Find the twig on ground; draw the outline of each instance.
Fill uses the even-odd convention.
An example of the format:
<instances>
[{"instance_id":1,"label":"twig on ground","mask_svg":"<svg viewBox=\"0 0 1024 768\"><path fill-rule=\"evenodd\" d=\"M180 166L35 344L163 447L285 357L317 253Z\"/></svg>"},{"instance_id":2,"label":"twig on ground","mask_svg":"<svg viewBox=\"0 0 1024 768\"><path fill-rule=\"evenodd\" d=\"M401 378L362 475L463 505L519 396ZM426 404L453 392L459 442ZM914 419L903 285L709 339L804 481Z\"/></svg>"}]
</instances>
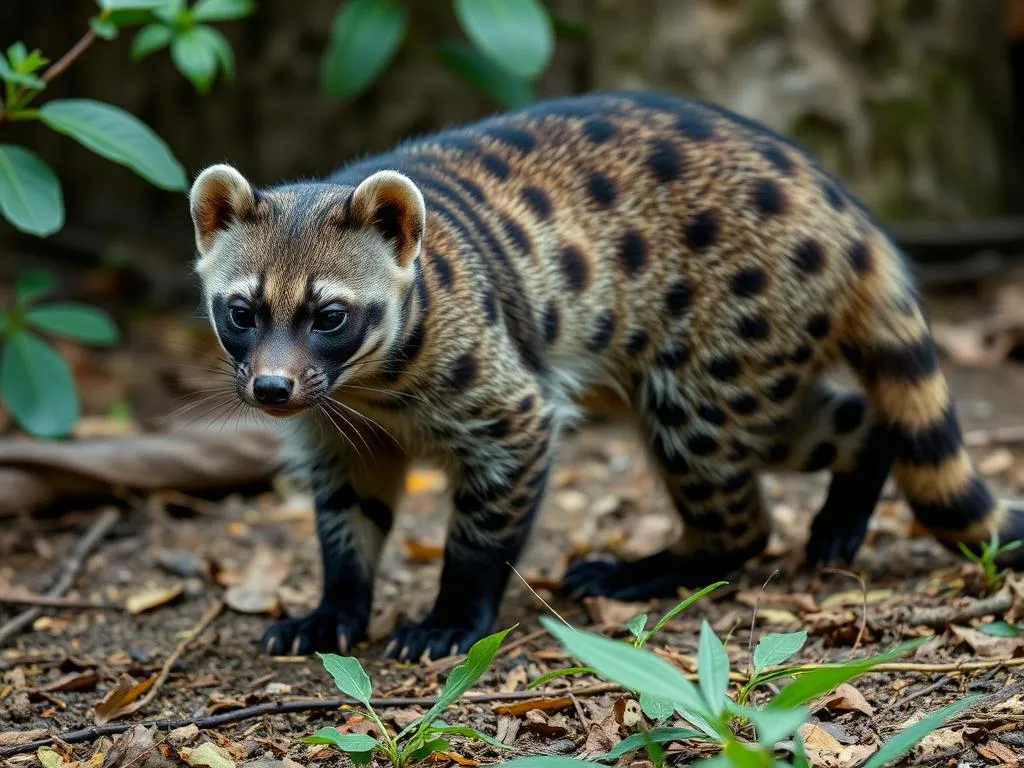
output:
<instances>
[{"instance_id":1,"label":"twig on ground","mask_svg":"<svg viewBox=\"0 0 1024 768\"><path fill-rule=\"evenodd\" d=\"M68 592L83 569L89 556L120 518L119 510L111 508L105 511L91 526L73 548L68 558L61 566L59 574L54 583L46 593L46 597L62 597ZM0 648L36 620L43 612L43 607L35 606L16 616L0 628Z\"/></svg>"},{"instance_id":2,"label":"twig on ground","mask_svg":"<svg viewBox=\"0 0 1024 768\"><path fill-rule=\"evenodd\" d=\"M51 608L72 609L87 609L121 611L125 610L124 606L115 603L91 601L81 599L39 594L21 591L0 590L0 604L22 605Z\"/></svg>"},{"instance_id":3,"label":"twig on ground","mask_svg":"<svg viewBox=\"0 0 1024 768\"><path fill-rule=\"evenodd\" d=\"M832 567L827 567L822 569L824 571L847 576L854 579L859 583L862 594L862 608L861 619L857 636L850 652L854 652L859 648L866 630L868 604L867 601L867 589L865 581L860 575L848 570Z\"/></svg>"},{"instance_id":4,"label":"twig on ground","mask_svg":"<svg viewBox=\"0 0 1024 768\"><path fill-rule=\"evenodd\" d=\"M746 675L751 675L751 668L753 661L753 640L755 632L756 619L761 597L772 579L780 572L780 569L775 569L764 582L756 599L752 612L748 642Z\"/></svg>"},{"instance_id":5,"label":"twig on ground","mask_svg":"<svg viewBox=\"0 0 1024 768\"><path fill-rule=\"evenodd\" d=\"M969 620L987 615L998 615L1008 610L1012 604L1012 597L1006 588L987 598L975 600L965 605L943 606L912 611L908 619L908 623L915 626L921 625L939 629L943 629L950 624Z\"/></svg>"},{"instance_id":6,"label":"twig on ground","mask_svg":"<svg viewBox=\"0 0 1024 768\"><path fill-rule=\"evenodd\" d=\"M879 713L879 719L895 709L905 707L905 705L916 699L934 692L948 685L951 681L951 675L947 673L942 675L938 680L929 685L921 687L902 698L895 701Z\"/></svg>"},{"instance_id":7,"label":"twig on ground","mask_svg":"<svg viewBox=\"0 0 1024 768\"><path fill-rule=\"evenodd\" d=\"M590 725L579 699L576 695L570 694L569 697L573 704L578 717L581 723L582 727L584 733L588 733L590 729Z\"/></svg>"}]
</instances>

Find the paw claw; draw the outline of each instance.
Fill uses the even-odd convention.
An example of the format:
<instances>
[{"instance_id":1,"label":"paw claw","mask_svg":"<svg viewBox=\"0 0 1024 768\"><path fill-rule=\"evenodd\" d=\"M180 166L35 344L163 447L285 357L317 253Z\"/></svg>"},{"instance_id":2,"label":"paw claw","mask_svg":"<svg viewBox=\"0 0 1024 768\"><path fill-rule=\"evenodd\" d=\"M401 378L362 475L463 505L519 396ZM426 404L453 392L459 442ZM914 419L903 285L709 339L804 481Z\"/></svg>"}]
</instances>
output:
<instances>
[{"instance_id":1,"label":"paw claw","mask_svg":"<svg viewBox=\"0 0 1024 768\"><path fill-rule=\"evenodd\" d=\"M425 661L436 660L465 653L472 644L487 634L490 628L490 623L472 628L453 627L445 626L429 618L420 623L403 626L396 629L385 651L385 655L400 661L413 660ZM395 650L401 643L401 649L396 655Z\"/></svg>"},{"instance_id":2,"label":"paw claw","mask_svg":"<svg viewBox=\"0 0 1024 768\"><path fill-rule=\"evenodd\" d=\"M261 646L268 655L280 655L303 656L316 652L348 652L352 645L362 637L366 623L364 619L334 610L318 609L307 616L296 619L283 619L273 624L264 635Z\"/></svg>"}]
</instances>

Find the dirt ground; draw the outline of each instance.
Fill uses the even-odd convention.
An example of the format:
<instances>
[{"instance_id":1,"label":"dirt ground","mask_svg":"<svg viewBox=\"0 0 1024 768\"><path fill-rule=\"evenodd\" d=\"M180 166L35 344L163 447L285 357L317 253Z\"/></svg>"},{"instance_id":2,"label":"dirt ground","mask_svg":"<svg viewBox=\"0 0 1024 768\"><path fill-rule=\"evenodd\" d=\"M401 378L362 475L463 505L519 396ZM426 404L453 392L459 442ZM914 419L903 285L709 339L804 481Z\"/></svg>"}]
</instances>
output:
<instances>
[{"instance_id":1,"label":"dirt ground","mask_svg":"<svg viewBox=\"0 0 1024 768\"><path fill-rule=\"evenodd\" d=\"M36 752L9 754L20 741L95 725L117 686L153 682L180 643L183 650L146 704L127 714L113 713L113 724L199 717L338 694L317 659L267 658L256 645L273 612L307 612L318 599L318 557L309 498L280 481L264 492L207 500L169 492L135 498L91 556L70 597L115 606L50 609L0 651L0 753L10 766L38 765ZM736 671L747 669L749 650L762 634L806 629L811 638L796 658L804 663L864 657L906 639L932 633L932 639L899 669L868 675L814 709L810 741L816 765L853 766L902 726L972 691L987 698L929 739L910 759L926 764L1015 765L1024 757L1024 677L1017 665L1024 654L1024 637L995 637L971 631L994 616L957 617L955 610L983 598L977 568L953 557L913 529L906 506L890 491L873 518L869 537L850 572L806 572L798 563L810 516L823 501L827 476L766 478L765 487L777 528L768 553L674 621L650 646L688 673L695 670L698 625L704 617L724 637ZM618 692L590 692L597 680L585 676L553 681L531 695L525 682L571 661L536 621L548 611L540 597L570 623L623 636L622 621L645 609L655 617L673 604L627 605L598 600L584 606L557 599L550 590L571 557L597 551L633 558L659 549L677 533L677 524L632 435L621 424L590 424L566 439L539 525L519 570L537 593L513 578L498 625L518 624L493 666L471 691L518 700L462 702L445 715L448 722L472 725L525 753L571 754L616 742L624 732L614 715ZM384 641L400 615L421 616L435 596L446 512L443 476L424 467L409 476L409 493L389 543L378 583L371 641L355 650L373 681L376 696L414 699L434 696L452 663L400 663L380 659ZM996 427L1024 427L1024 365L1011 361L990 366L958 365L944 361L976 461L995 488L1006 495L1024 492L1024 440L992 439ZM169 751L213 741L236 761L337 765L347 762L329 748L296 741L324 725L342 725L346 714L328 710L266 715L207 729L157 734L157 751L135 750L137 766ZM90 508L53 515L0 520L0 588L45 593L74 545L102 511ZM130 399L139 423L170 405L137 382L121 391L93 395L94 401ZM58 747L64 758L99 767L109 754L112 735ZM502 757L495 749L455 738L451 754L434 762L493 763ZM406 704L381 708L386 723L400 727L426 707ZM123 377L133 366L113 355L96 362L95 381L108 369ZM1010 619L1024 597L1024 582L1012 575L1002 593L1011 597ZM672 761L686 762L698 753L694 743L679 742L670 749ZM0 627L25 607L0 605ZM929 628L920 622L932 607L940 613ZM951 302L945 316L957 320L962 310ZM211 620L195 637L187 637L204 617ZM346 729L366 730L357 717Z\"/></svg>"}]
</instances>

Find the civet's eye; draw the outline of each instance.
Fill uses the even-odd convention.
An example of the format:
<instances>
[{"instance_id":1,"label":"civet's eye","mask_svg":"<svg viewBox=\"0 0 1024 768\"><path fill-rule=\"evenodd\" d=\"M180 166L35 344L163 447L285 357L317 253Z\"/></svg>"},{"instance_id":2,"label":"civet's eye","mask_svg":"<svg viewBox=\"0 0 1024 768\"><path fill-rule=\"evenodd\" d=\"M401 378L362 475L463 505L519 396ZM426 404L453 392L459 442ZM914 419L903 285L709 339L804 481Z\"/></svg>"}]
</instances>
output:
<instances>
[{"instance_id":1,"label":"civet's eye","mask_svg":"<svg viewBox=\"0 0 1024 768\"><path fill-rule=\"evenodd\" d=\"M326 333L336 331L343 327L347 321L348 314L342 306L337 304L332 304L318 311L313 320L312 329L317 332Z\"/></svg>"},{"instance_id":2,"label":"civet's eye","mask_svg":"<svg viewBox=\"0 0 1024 768\"><path fill-rule=\"evenodd\" d=\"M256 319L255 314L251 308L242 300L236 298L230 305L228 310L229 318L233 326L240 330L250 330L256 328Z\"/></svg>"}]
</instances>

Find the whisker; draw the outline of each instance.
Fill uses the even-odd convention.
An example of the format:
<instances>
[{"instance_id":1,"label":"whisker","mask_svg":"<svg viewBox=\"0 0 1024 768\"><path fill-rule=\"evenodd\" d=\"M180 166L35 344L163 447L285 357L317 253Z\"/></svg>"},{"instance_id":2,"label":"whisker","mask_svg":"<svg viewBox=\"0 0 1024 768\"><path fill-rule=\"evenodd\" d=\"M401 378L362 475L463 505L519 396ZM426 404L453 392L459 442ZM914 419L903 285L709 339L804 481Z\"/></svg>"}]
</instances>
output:
<instances>
[{"instance_id":1,"label":"whisker","mask_svg":"<svg viewBox=\"0 0 1024 768\"><path fill-rule=\"evenodd\" d=\"M375 420L363 413L355 409L340 401L330 398L326 398L331 402L341 407L362 418L375 426L392 440L404 453L405 449L395 436L391 434L388 430Z\"/></svg>"},{"instance_id":2,"label":"whisker","mask_svg":"<svg viewBox=\"0 0 1024 768\"><path fill-rule=\"evenodd\" d=\"M351 447L365 468L366 463L362 458L358 448L333 417L330 411L329 412L325 406L324 408L325 403L318 403L317 406L318 411L323 413L334 426L337 431Z\"/></svg>"},{"instance_id":3,"label":"whisker","mask_svg":"<svg viewBox=\"0 0 1024 768\"><path fill-rule=\"evenodd\" d=\"M169 421L177 416L186 414L190 411L215 399L222 399L229 396L233 398L236 394L232 391L216 392L204 396L193 402L186 403L163 417L164 421Z\"/></svg>"},{"instance_id":4,"label":"whisker","mask_svg":"<svg viewBox=\"0 0 1024 768\"><path fill-rule=\"evenodd\" d=\"M373 452L361 430L359 430L345 415L330 404L337 402L328 397L323 402L328 407L349 426L353 429L366 448L368 456L372 457Z\"/></svg>"}]
</instances>

